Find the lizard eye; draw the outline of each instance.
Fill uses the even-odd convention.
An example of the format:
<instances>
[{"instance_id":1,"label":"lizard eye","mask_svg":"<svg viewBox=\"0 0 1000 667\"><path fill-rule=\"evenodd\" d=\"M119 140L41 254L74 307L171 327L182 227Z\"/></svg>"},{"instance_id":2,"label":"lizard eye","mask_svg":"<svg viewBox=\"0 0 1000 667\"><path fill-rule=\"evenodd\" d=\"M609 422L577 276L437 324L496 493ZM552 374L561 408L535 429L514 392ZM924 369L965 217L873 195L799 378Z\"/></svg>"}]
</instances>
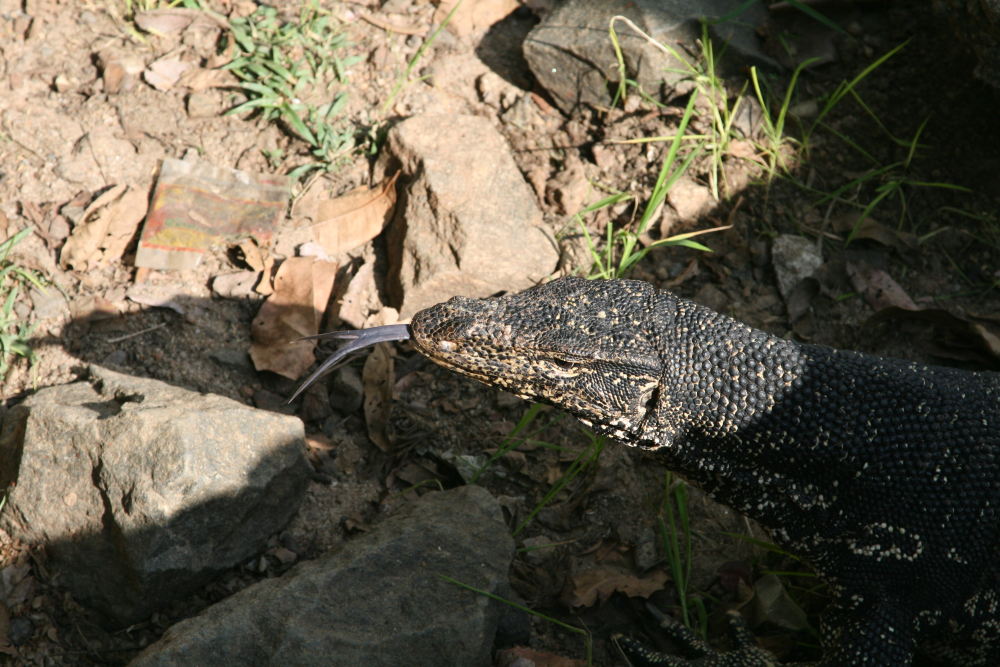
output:
<instances>
[{"instance_id":1,"label":"lizard eye","mask_svg":"<svg viewBox=\"0 0 1000 667\"><path fill-rule=\"evenodd\" d=\"M571 369L577 367L587 360L585 357L566 354L560 354L558 355L551 355L548 357L548 361L557 367L563 369Z\"/></svg>"}]
</instances>

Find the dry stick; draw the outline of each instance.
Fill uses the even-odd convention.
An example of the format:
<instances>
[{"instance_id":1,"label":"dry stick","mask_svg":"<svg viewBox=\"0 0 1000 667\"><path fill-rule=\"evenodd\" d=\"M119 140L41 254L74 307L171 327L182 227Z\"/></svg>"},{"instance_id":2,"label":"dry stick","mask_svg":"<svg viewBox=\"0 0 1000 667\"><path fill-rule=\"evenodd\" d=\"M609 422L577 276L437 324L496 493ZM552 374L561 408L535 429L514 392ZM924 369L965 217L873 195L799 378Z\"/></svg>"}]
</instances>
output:
<instances>
[{"instance_id":1,"label":"dry stick","mask_svg":"<svg viewBox=\"0 0 1000 667\"><path fill-rule=\"evenodd\" d=\"M423 35L426 29L409 26L403 26L397 25L374 16L362 13L358 15L362 20L370 24L388 31L406 35Z\"/></svg>"},{"instance_id":2,"label":"dry stick","mask_svg":"<svg viewBox=\"0 0 1000 667\"><path fill-rule=\"evenodd\" d=\"M105 339L107 343L116 343L145 334L158 329L165 327L166 323L165 322L157 325L146 328L139 331L112 338Z\"/></svg>"}]
</instances>

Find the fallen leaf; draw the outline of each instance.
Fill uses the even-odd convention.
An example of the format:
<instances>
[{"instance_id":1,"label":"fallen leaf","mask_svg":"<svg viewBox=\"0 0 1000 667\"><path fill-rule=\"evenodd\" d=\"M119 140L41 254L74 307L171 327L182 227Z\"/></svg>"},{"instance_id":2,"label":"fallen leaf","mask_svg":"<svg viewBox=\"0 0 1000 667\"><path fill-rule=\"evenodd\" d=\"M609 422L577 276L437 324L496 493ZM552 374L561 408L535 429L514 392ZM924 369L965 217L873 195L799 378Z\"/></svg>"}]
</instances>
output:
<instances>
[{"instance_id":1,"label":"fallen leaf","mask_svg":"<svg viewBox=\"0 0 1000 667\"><path fill-rule=\"evenodd\" d=\"M397 480L402 482L411 488L423 486L441 480L444 476L433 462L422 459L418 461L410 461L403 464L389 474L387 479L388 483L394 484Z\"/></svg>"},{"instance_id":2,"label":"fallen leaf","mask_svg":"<svg viewBox=\"0 0 1000 667\"><path fill-rule=\"evenodd\" d=\"M186 87L192 91L197 92L212 88L235 86L239 82L234 74L228 70L202 68L198 67L185 70L176 82L176 85Z\"/></svg>"},{"instance_id":3,"label":"fallen leaf","mask_svg":"<svg viewBox=\"0 0 1000 667\"><path fill-rule=\"evenodd\" d=\"M846 237L851 234L852 240L871 240L885 246L894 248L902 252L913 249L917 243L916 236L884 225L869 216L858 225L856 214L844 214L831 219L830 223L832 228Z\"/></svg>"},{"instance_id":4,"label":"fallen leaf","mask_svg":"<svg viewBox=\"0 0 1000 667\"><path fill-rule=\"evenodd\" d=\"M127 289L126 296L129 300L149 307L164 308L172 310L183 317L187 315L187 310L177 301L178 291L178 286L174 284L145 282L134 284Z\"/></svg>"},{"instance_id":5,"label":"fallen leaf","mask_svg":"<svg viewBox=\"0 0 1000 667\"><path fill-rule=\"evenodd\" d=\"M158 10L141 11L135 14L134 22L142 31L163 35L181 31L189 26L194 20L193 13L189 10L162 9Z\"/></svg>"},{"instance_id":6,"label":"fallen leaf","mask_svg":"<svg viewBox=\"0 0 1000 667\"><path fill-rule=\"evenodd\" d=\"M127 92L133 89L138 78L145 68L144 62L140 57L123 50L109 48L102 51L97 55L101 69L105 93L114 94L121 92Z\"/></svg>"},{"instance_id":7,"label":"fallen leaf","mask_svg":"<svg viewBox=\"0 0 1000 667\"><path fill-rule=\"evenodd\" d=\"M918 310L917 306L901 286L886 271L874 267L864 262L848 260L846 270L853 286L865 299L868 304L877 312L890 307L900 308L906 310Z\"/></svg>"},{"instance_id":8,"label":"fallen leaf","mask_svg":"<svg viewBox=\"0 0 1000 667\"><path fill-rule=\"evenodd\" d=\"M168 8L142 11L135 14L134 21L141 30L155 34L166 35L182 31L193 25L215 26L225 29L229 27L224 18L215 16L210 12L184 8Z\"/></svg>"},{"instance_id":9,"label":"fallen leaf","mask_svg":"<svg viewBox=\"0 0 1000 667\"><path fill-rule=\"evenodd\" d=\"M90 295L86 295L73 300L70 305L70 314L74 321L79 322L95 322L110 319L118 316L120 313L114 304L100 296Z\"/></svg>"},{"instance_id":10,"label":"fallen leaf","mask_svg":"<svg viewBox=\"0 0 1000 667\"><path fill-rule=\"evenodd\" d=\"M264 266L262 272L263 279L259 280L254 291L263 296L270 296L273 292L274 288L271 278L274 274L276 261L273 256L269 255L264 259Z\"/></svg>"},{"instance_id":11,"label":"fallen leaf","mask_svg":"<svg viewBox=\"0 0 1000 667\"><path fill-rule=\"evenodd\" d=\"M750 603L752 623L755 627L761 623L768 622L783 628L796 631L808 629L809 624L805 613L789 594L778 577L772 574L767 574L758 579L754 584L754 596Z\"/></svg>"},{"instance_id":12,"label":"fallen leaf","mask_svg":"<svg viewBox=\"0 0 1000 667\"><path fill-rule=\"evenodd\" d=\"M143 77L148 84L161 91L167 91L174 87L185 72L195 66L191 63L172 56L166 56L151 63L144 72Z\"/></svg>"},{"instance_id":13,"label":"fallen leaf","mask_svg":"<svg viewBox=\"0 0 1000 667\"><path fill-rule=\"evenodd\" d=\"M369 437L382 451L390 451L392 447L387 429L392 407L392 390L394 383L394 367L393 358L386 343L376 345L365 361L362 373L362 382L364 393L363 408Z\"/></svg>"},{"instance_id":14,"label":"fallen leaf","mask_svg":"<svg viewBox=\"0 0 1000 667\"><path fill-rule=\"evenodd\" d=\"M599 601L604 602L614 593L618 592L630 597L640 597L645 598L662 589L668 578L666 571L656 569L641 577L619 568L609 567L599 567L572 574L567 581L567 588L562 597L564 602L570 607L589 607Z\"/></svg>"},{"instance_id":15,"label":"fallen leaf","mask_svg":"<svg viewBox=\"0 0 1000 667\"><path fill-rule=\"evenodd\" d=\"M241 271L220 275L213 277L211 285L212 291L222 297L231 298L249 296L253 291L254 286L261 277L261 273L257 271Z\"/></svg>"},{"instance_id":16,"label":"fallen leaf","mask_svg":"<svg viewBox=\"0 0 1000 667\"><path fill-rule=\"evenodd\" d=\"M242 255L242 260L253 270L257 272L263 271L265 267L265 253L253 239L246 239L238 244L238 248Z\"/></svg>"},{"instance_id":17,"label":"fallen leaf","mask_svg":"<svg viewBox=\"0 0 1000 667\"><path fill-rule=\"evenodd\" d=\"M269 370L290 379L298 379L313 362L315 341L297 339L317 333L333 287L337 268L335 264L310 258L288 258L280 265L274 278L274 292L262 306L252 324L253 343L249 352L257 370Z\"/></svg>"},{"instance_id":18,"label":"fallen leaf","mask_svg":"<svg viewBox=\"0 0 1000 667\"><path fill-rule=\"evenodd\" d=\"M752 141L746 140L734 140L727 143L727 154L731 157L755 162L759 164L765 164L756 146Z\"/></svg>"},{"instance_id":19,"label":"fallen leaf","mask_svg":"<svg viewBox=\"0 0 1000 667\"><path fill-rule=\"evenodd\" d=\"M311 463L315 466L319 464L323 459L329 457L330 453L335 450L335 447L330 439L324 435L319 433L314 433L305 435L305 440L307 447L307 455Z\"/></svg>"},{"instance_id":20,"label":"fallen leaf","mask_svg":"<svg viewBox=\"0 0 1000 667\"><path fill-rule=\"evenodd\" d=\"M144 192L119 184L106 191L88 206L62 249L60 263L62 267L88 271L114 260L120 259L136 232L147 210L147 196Z\"/></svg>"},{"instance_id":21,"label":"fallen leaf","mask_svg":"<svg viewBox=\"0 0 1000 667\"><path fill-rule=\"evenodd\" d=\"M374 188L363 186L334 199L324 198L323 179L317 179L309 189L298 200L293 208L293 217L304 217L313 220L310 230L314 240L321 245L328 255L334 256L359 246L374 238L382 231L391 219L396 200L395 185L399 171Z\"/></svg>"}]
</instances>

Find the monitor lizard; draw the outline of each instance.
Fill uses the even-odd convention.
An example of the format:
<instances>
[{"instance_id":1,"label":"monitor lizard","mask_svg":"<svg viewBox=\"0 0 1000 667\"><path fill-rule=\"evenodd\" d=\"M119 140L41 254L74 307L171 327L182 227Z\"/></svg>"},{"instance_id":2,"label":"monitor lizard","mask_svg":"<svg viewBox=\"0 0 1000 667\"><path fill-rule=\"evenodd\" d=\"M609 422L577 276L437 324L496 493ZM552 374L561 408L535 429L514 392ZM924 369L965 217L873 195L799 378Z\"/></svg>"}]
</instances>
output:
<instances>
[{"instance_id":1,"label":"monitor lizard","mask_svg":"<svg viewBox=\"0 0 1000 667\"><path fill-rule=\"evenodd\" d=\"M639 281L564 278L515 294L486 299L454 298L416 313L410 325L331 334L354 339L353 350L373 340L409 337L415 349L439 365L527 399L554 404L619 443L655 452L667 466L717 499L769 528L775 542L807 560L828 584L833 597L821 624L824 664L908 665L918 652L955 664L1000 665L1000 374L937 367L785 340ZM707 657L705 664L736 666L773 663L758 648L743 646L733 653ZM307 382L332 367L333 356Z\"/></svg>"}]
</instances>

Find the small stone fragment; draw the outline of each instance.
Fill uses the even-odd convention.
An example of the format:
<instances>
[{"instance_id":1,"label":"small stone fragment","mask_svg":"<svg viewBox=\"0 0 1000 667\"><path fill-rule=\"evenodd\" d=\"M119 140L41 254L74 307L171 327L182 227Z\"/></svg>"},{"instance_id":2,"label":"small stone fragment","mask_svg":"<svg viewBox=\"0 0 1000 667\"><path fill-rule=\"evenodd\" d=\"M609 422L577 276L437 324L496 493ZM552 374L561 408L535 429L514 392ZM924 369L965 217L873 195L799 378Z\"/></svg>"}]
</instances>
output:
<instances>
[{"instance_id":1,"label":"small stone fragment","mask_svg":"<svg viewBox=\"0 0 1000 667\"><path fill-rule=\"evenodd\" d=\"M790 296L793 290L801 281L813 276L822 264L823 260L816 243L804 237L796 235L783 234L778 236L775 240L772 247L772 260L779 288L783 298L787 300Z\"/></svg>"}]
</instances>

